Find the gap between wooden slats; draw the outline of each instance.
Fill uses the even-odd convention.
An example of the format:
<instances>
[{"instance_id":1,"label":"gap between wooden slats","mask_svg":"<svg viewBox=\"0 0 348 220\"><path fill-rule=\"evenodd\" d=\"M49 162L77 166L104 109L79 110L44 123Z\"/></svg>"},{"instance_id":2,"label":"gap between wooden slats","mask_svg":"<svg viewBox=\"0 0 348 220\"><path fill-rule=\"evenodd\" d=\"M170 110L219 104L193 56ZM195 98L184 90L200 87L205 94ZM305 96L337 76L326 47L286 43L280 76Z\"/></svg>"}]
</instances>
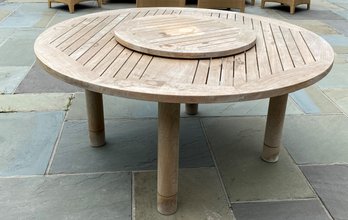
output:
<instances>
[{"instance_id":1,"label":"gap between wooden slats","mask_svg":"<svg viewBox=\"0 0 348 220\"><path fill-rule=\"evenodd\" d=\"M81 57L78 61L82 63L91 69L95 68L104 58L104 57L108 55L112 49L113 48L117 45L117 43L114 39L114 35L113 31L113 27L108 34L102 39L100 41L96 43L95 47L92 47L91 50L87 51L84 56ZM120 19L116 24L114 27L117 27L122 21L127 20L134 18L135 17L130 14L129 13L118 17ZM138 16L142 16L146 15L150 16L151 14L147 13L143 14L139 13L135 14ZM159 10L152 10L156 12Z\"/></svg>"},{"instance_id":2,"label":"gap between wooden slats","mask_svg":"<svg viewBox=\"0 0 348 220\"><path fill-rule=\"evenodd\" d=\"M147 14L144 16L153 16L157 13L159 9L152 9L150 10L149 10Z\"/></svg>"},{"instance_id":3,"label":"gap between wooden slats","mask_svg":"<svg viewBox=\"0 0 348 220\"><path fill-rule=\"evenodd\" d=\"M221 76L222 66L222 58L217 58L215 59L211 59L208 73L206 83L208 85L220 85Z\"/></svg>"},{"instance_id":4,"label":"gap between wooden slats","mask_svg":"<svg viewBox=\"0 0 348 220\"><path fill-rule=\"evenodd\" d=\"M301 31L299 32L302 37L302 38L306 44L308 49L310 52L314 60L316 61L320 59L321 52L322 48L317 46L318 45L322 44L319 38L310 33L302 32Z\"/></svg>"},{"instance_id":5,"label":"gap between wooden slats","mask_svg":"<svg viewBox=\"0 0 348 220\"><path fill-rule=\"evenodd\" d=\"M109 17L98 17L97 19L93 21L89 24L83 28L77 33L76 33L68 39L56 47L62 51L66 50L67 48L76 42L80 39L83 39L83 36L87 35L88 33L89 32L94 29L101 23Z\"/></svg>"},{"instance_id":6,"label":"gap between wooden slats","mask_svg":"<svg viewBox=\"0 0 348 220\"><path fill-rule=\"evenodd\" d=\"M283 71L283 67L280 59L278 51L270 26L270 24L265 22L261 22L261 25L265 42L266 48L268 55L271 68L272 74L281 72Z\"/></svg>"},{"instance_id":7,"label":"gap between wooden slats","mask_svg":"<svg viewBox=\"0 0 348 220\"><path fill-rule=\"evenodd\" d=\"M153 56L151 56L143 54L136 65L135 66L126 78L129 79L134 80L138 80L141 78L151 62L153 58Z\"/></svg>"},{"instance_id":8,"label":"gap between wooden slats","mask_svg":"<svg viewBox=\"0 0 348 220\"><path fill-rule=\"evenodd\" d=\"M259 77L262 78L270 75L271 73L271 69L268 55L265 43L264 37L262 31L261 25L261 21L257 20L254 19L253 21L254 31L255 29L257 35L257 39L255 48L257 59L258 68L259 72Z\"/></svg>"},{"instance_id":9,"label":"gap between wooden slats","mask_svg":"<svg viewBox=\"0 0 348 220\"><path fill-rule=\"evenodd\" d=\"M54 27L53 29L55 34L48 36L47 41L48 42L51 44L55 42L55 41L59 39L70 32L74 30L73 29L80 25L83 25L84 21L85 23L87 19L85 18L83 19L81 19L81 21L74 23L68 23L68 25L63 27L63 26Z\"/></svg>"},{"instance_id":10,"label":"gap between wooden slats","mask_svg":"<svg viewBox=\"0 0 348 220\"><path fill-rule=\"evenodd\" d=\"M259 79L261 77L260 76L257 59L256 46L254 46L245 53L246 73L246 81L248 82ZM253 21L251 18L243 16L243 22L246 28L255 31L254 28Z\"/></svg>"},{"instance_id":11,"label":"gap between wooden slats","mask_svg":"<svg viewBox=\"0 0 348 220\"><path fill-rule=\"evenodd\" d=\"M84 65L87 61L88 61L94 56L104 47L108 44L110 44L110 41L113 40L114 36L113 30L122 20L126 18L129 14L123 14L125 15L120 15L116 18L108 25L93 38L90 39L86 44L81 47L70 56L75 59ZM104 33L104 31L106 32L108 33Z\"/></svg>"},{"instance_id":12,"label":"gap between wooden slats","mask_svg":"<svg viewBox=\"0 0 348 220\"><path fill-rule=\"evenodd\" d=\"M309 64L315 62L314 58L311 52L310 52L306 43L302 37L298 30L294 30L292 29L290 30L293 38L305 62L305 64Z\"/></svg>"},{"instance_id":13,"label":"gap between wooden slats","mask_svg":"<svg viewBox=\"0 0 348 220\"><path fill-rule=\"evenodd\" d=\"M285 42L282 34L278 25L270 24L271 31L275 42L278 53L279 56L282 64L283 70L287 70L292 69L294 68L294 64L289 52L288 48Z\"/></svg>"},{"instance_id":14,"label":"gap between wooden slats","mask_svg":"<svg viewBox=\"0 0 348 220\"><path fill-rule=\"evenodd\" d=\"M203 60L199 60L197 64L196 69L193 80L192 79L192 84L198 84L203 85L201 84L206 84L207 79L208 75L209 68L211 60L209 59L201 59Z\"/></svg>"},{"instance_id":15,"label":"gap between wooden slats","mask_svg":"<svg viewBox=\"0 0 348 220\"><path fill-rule=\"evenodd\" d=\"M106 78L113 78L126 62L131 55L132 55L133 51L126 48L125 47L119 55L117 55L117 56L109 66L103 71L102 76Z\"/></svg>"},{"instance_id":16,"label":"gap between wooden slats","mask_svg":"<svg viewBox=\"0 0 348 220\"><path fill-rule=\"evenodd\" d=\"M116 79L126 79L133 70L135 67L139 62L142 57L142 54L135 52L133 52L119 69L115 72L114 77Z\"/></svg>"},{"instance_id":17,"label":"gap between wooden slats","mask_svg":"<svg viewBox=\"0 0 348 220\"><path fill-rule=\"evenodd\" d=\"M102 75L104 72L113 62L125 48L122 46L118 44L109 50L111 51L106 51L105 49L106 54L98 53L98 56L93 57L86 65L86 67L92 70L100 75Z\"/></svg>"},{"instance_id":18,"label":"gap between wooden slats","mask_svg":"<svg viewBox=\"0 0 348 220\"><path fill-rule=\"evenodd\" d=\"M51 44L55 47L56 47L63 43L67 40L73 36L89 24L98 18L99 17L91 17L84 20L74 27L62 35L59 36L59 37L49 43Z\"/></svg>"},{"instance_id":19,"label":"gap between wooden slats","mask_svg":"<svg viewBox=\"0 0 348 220\"><path fill-rule=\"evenodd\" d=\"M113 17L109 17L102 22L97 26L93 28L79 39L78 39L71 45L64 50L64 52L74 59L76 59L75 60L102 37L110 31L116 25L114 21L115 17L114 15ZM76 53L75 58L74 58L73 53Z\"/></svg>"},{"instance_id":20,"label":"gap between wooden slats","mask_svg":"<svg viewBox=\"0 0 348 220\"><path fill-rule=\"evenodd\" d=\"M289 29L289 28L280 27L280 30L282 34L284 40L286 44L291 57L295 67L299 67L304 65L305 63L301 53L300 52L295 42Z\"/></svg>"}]
</instances>

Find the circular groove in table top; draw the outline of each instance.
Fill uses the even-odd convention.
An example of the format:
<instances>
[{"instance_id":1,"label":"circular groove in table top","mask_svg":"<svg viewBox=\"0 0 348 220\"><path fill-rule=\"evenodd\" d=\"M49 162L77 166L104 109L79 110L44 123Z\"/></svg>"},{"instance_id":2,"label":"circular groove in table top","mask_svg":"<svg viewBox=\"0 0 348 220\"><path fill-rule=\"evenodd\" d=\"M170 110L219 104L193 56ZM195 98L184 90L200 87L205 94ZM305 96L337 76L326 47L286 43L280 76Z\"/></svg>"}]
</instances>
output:
<instances>
[{"instance_id":1,"label":"circular groove in table top","mask_svg":"<svg viewBox=\"0 0 348 220\"><path fill-rule=\"evenodd\" d=\"M141 53L145 53L150 55L166 57L182 59L182 58L193 59L223 57L233 55L246 51L255 45L256 37L254 31L246 29L239 25L219 19L214 19L201 17L176 15L163 15L159 17L157 16L144 17L133 19L125 22L115 28L115 38L119 43L128 48Z\"/></svg>"}]
</instances>

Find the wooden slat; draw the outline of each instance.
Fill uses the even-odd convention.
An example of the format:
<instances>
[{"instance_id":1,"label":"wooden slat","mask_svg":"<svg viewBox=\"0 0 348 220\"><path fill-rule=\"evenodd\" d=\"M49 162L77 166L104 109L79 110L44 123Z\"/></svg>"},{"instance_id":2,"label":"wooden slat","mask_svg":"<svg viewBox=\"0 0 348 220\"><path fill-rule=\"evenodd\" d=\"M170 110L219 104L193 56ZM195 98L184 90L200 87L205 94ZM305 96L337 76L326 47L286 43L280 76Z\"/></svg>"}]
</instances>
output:
<instances>
[{"instance_id":1,"label":"wooden slat","mask_svg":"<svg viewBox=\"0 0 348 220\"><path fill-rule=\"evenodd\" d=\"M117 42L109 42L114 39L114 35L113 31L110 30L107 34L102 37L102 38L86 51L79 57L78 56L80 55L78 54L70 56L75 59L76 59L77 56L78 58L77 60L84 65L94 56L98 53L100 53L100 51L103 55L103 51L101 51L103 48L107 50L111 49L116 43ZM111 27L115 21L115 27L124 19L130 14L128 13L124 14L119 15L113 22L110 23ZM75 52L78 53L80 52Z\"/></svg>"},{"instance_id":2,"label":"wooden slat","mask_svg":"<svg viewBox=\"0 0 348 220\"><path fill-rule=\"evenodd\" d=\"M220 83L221 74L222 68L222 59L220 58L216 59L212 59L210 63L208 75L207 84L210 85L219 85Z\"/></svg>"},{"instance_id":3,"label":"wooden slat","mask_svg":"<svg viewBox=\"0 0 348 220\"><path fill-rule=\"evenodd\" d=\"M279 54L283 69L286 70L292 69L294 68L294 64L292 60L286 44L283 38L283 36L280 30L278 25L273 25L275 24L271 25L271 29L274 39L276 43L278 54Z\"/></svg>"},{"instance_id":4,"label":"wooden slat","mask_svg":"<svg viewBox=\"0 0 348 220\"><path fill-rule=\"evenodd\" d=\"M143 75L145 71L150 63L152 61L153 57L148 55L142 55L139 61L134 68L129 74L127 77L127 79L133 80L137 79L140 79Z\"/></svg>"},{"instance_id":5,"label":"wooden slat","mask_svg":"<svg viewBox=\"0 0 348 220\"><path fill-rule=\"evenodd\" d=\"M194 84L206 84L208 74L210 63L210 59L201 59L203 60L199 60L198 66L197 66L194 80L193 81Z\"/></svg>"},{"instance_id":6,"label":"wooden slat","mask_svg":"<svg viewBox=\"0 0 348 220\"><path fill-rule=\"evenodd\" d=\"M61 44L67 40L69 39L76 34L81 30L87 26L89 24L98 18L99 17L90 17L83 20L83 21L78 23L77 25L67 31L65 34L61 35L50 42L53 46L57 46Z\"/></svg>"},{"instance_id":7,"label":"wooden slat","mask_svg":"<svg viewBox=\"0 0 348 220\"><path fill-rule=\"evenodd\" d=\"M257 61L259 72L260 77L266 77L270 75L271 73L270 65L268 55L266 48L264 37L262 33L261 22L258 20L254 20L253 25L254 23L254 28L257 34L257 40L255 49L257 54Z\"/></svg>"},{"instance_id":8,"label":"wooden slat","mask_svg":"<svg viewBox=\"0 0 348 220\"><path fill-rule=\"evenodd\" d=\"M281 31L286 43L287 47L288 48L293 62L296 68L304 65L304 61L300 52L293 38L289 29L287 28L281 27Z\"/></svg>"},{"instance_id":9,"label":"wooden slat","mask_svg":"<svg viewBox=\"0 0 348 220\"><path fill-rule=\"evenodd\" d=\"M142 57L141 53L133 52L129 58L123 66L119 68L119 70L114 74L117 74L113 77L116 79L126 79L131 72L139 62Z\"/></svg>"},{"instance_id":10,"label":"wooden slat","mask_svg":"<svg viewBox=\"0 0 348 220\"><path fill-rule=\"evenodd\" d=\"M100 75L102 75L104 72L119 55L125 48L122 46L118 44L117 44L110 52L104 55L105 54L98 54L98 56L95 56L91 61L86 64L86 68L87 67L93 70L99 74Z\"/></svg>"},{"instance_id":11,"label":"wooden slat","mask_svg":"<svg viewBox=\"0 0 348 220\"><path fill-rule=\"evenodd\" d=\"M147 80L170 82L185 82L190 83L193 79L197 65L195 60L183 60L179 63L174 60L176 59L170 59L158 57L154 57L152 61L142 76L141 80Z\"/></svg>"},{"instance_id":12,"label":"wooden slat","mask_svg":"<svg viewBox=\"0 0 348 220\"><path fill-rule=\"evenodd\" d=\"M282 72L283 70L279 56L277 49L276 44L274 40L270 26L270 24L265 22L261 22L262 29L264 37L266 48L269 59L272 74Z\"/></svg>"},{"instance_id":13,"label":"wooden slat","mask_svg":"<svg viewBox=\"0 0 348 220\"><path fill-rule=\"evenodd\" d=\"M256 80L260 78L258 65L257 61L256 50L256 48L254 47L252 48L246 52L246 81L251 81Z\"/></svg>"},{"instance_id":14,"label":"wooden slat","mask_svg":"<svg viewBox=\"0 0 348 220\"><path fill-rule=\"evenodd\" d=\"M99 17L93 21L80 30L68 39L57 46L58 49L62 51L66 50L66 49L77 41L81 39L89 33L87 32L89 32L95 28L106 19L109 17ZM68 52L67 54L69 54Z\"/></svg>"},{"instance_id":15,"label":"wooden slat","mask_svg":"<svg viewBox=\"0 0 348 220\"><path fill-rule=\"evenodd\" d=\"M131 55L134 52L126 48L118 55L117 55L116 59L113 60L109 65L103 72L103 78L112 78L116 75L118 71L126 62ZM112 57L110 57L110 60L112 60Z\"/></svg>"},{"instance_id":16,"label":"wooden slat","mask_svg":"<svg viewBox=\"0 0 348 220\"><path fill-rule=\"evenodd\" d=\"M71 54L70 53L70 57L76 60L79 58L94 45L96 44L106 35L111 32L119 22L121 18L115 19L118 17L116 16L110 18L111 21L104 27L103 28L98 30L98 28L95 33L94 31L94 36L90 37L86 42L84 42L82 46L81 46L77 49ZM110 33L109 36L106 38L110 38ZM86 40L87 38L87 36L83 36L85 37Z\"/></svg>"},{"instance_id":17,"label":"wooden slat","mask_svg":"<svg viewBox=\"0 0 348 220\"><path fill-rule=\"evenodd\" d=\"M291 30L291 32L295 42L296 42L297 46L298 47L305 62L307 64L313 63L315 61L311 53L308 48L307 44L304 41L299 31L295 30Z\"/></svg>"},{"instance_id":18,"label":"wooden slat","mask_svg":"<svg viewBox=\"0 0 348 220\"><path fill-rule=\"evenodd\" d=\"M222 64L221 79L221 85L226 86L233 86L234 67L234 56L230 56L230 57L223 58Z\"/></svg>"},{"instance_id":19,"label":"wooden slat","mask_svg":"<svg viewBox=\"0 0 348 220\"><path fill-rule=\"evenodd\" d=\"M256 46L245 52L246 60L246 81L248 82L259 79L260 77L257 58L256 48ZM254 29L253 20L249 17L244 16L243 18L244 24L246 27L252 30Z\"/></svg>"},{"instance_id":20,"label":"wooden slat","mask_svg":"<svg viewBox=\"0 0 348 220\"><path fill-rule=\"evenodd\" d=\"M322 52L321 53L322 49L316 45L320 44L320 39L312 34L304 32L300 32L300 33L306 44L312 55L315 60L319 60Z\"/></svg>"},{"instance_id":21,"label":"wooden slat","mask_svg":"<svg viewBox=\"0 0 348 220\"><path fill-rule=\"evenodd\" d=\"M234 86L239 86L246 83L247 78L246 73L246 72L245 53L240 53L242 54L235 55L234 73Z\"/></svg>"}]
</instances>

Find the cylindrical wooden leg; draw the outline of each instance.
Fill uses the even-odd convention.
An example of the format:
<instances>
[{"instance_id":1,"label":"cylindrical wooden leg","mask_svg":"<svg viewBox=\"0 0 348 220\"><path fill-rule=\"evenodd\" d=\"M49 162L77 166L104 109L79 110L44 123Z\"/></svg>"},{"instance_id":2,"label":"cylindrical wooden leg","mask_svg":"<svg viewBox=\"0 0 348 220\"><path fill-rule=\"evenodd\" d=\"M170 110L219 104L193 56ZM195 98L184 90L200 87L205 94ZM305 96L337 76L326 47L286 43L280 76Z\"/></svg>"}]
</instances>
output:
<instances>
[{"instance_id":1,"label":"cylindrical wooden leg","mask_svg":"<svg viewBox=\"0 0 348 220\"><path fill-rule=\"evenodd\" d=\"M290 14L294 14L295 12L295 5L290 5Z\"/></svg>"},{"instance_id":2,"label":"cylindrical wooden leg","mask_svg":"<svg viewBox=\"0 0 348 220\"><path fill-rule=\"evenodd\" d=\"M158 166L157 189L157 208L160 213L164 215L170 215L176 212L177 208L178 177L179 161L179 135L180 113L180 104L163 103L159 103L158 106Z\"/></svg>"},{"instance_id":3,"label":"cylindrical wooden leg","mask_svg":"<svg viewBox=\"0 0 348 220\"><path fill-rule=\"evenodd\" d=\"M279 155L281 144L282 133L284 121L287 102L288 94L280 96L270 98L268 110L268 113L264 140L263 151L261 157L264 161L269 162L277 162L279 158Z\"/></svg>"},{"instance_id":4,"label":"cylindrical wooden leg","mask_svg":"<svg viewBox=\"0 0 348 220\"><path fill-rule=\"evenodd\" d=\"M265 0L262 0L261 3L261 8L264 8L265 6Z\"/></svg>"},{"instance_id":5,"label":"cylindrical wooden leg","mask_svg":"<svg viewBox=\"0 0 348 220\"><path fill-rule=\"evenodd\" d=\"M88 121L89 131L90 145L93 147L99 147L105 145L105 132L103 107L103 103L102 94L90 91L89 90L85 90L86 101L87 111Z\"/></svg>"},{"instance_id":6,"label":"cylindrical wooden leg","mask_svg":"<svg viewBox=\"0 0 348 220\"><path fill-rule=\"evenodd\" d=\"M185 107L186 114L191 115L196 115L198 112L198 104L186 104Z\"/></svg>"}]
</instances>

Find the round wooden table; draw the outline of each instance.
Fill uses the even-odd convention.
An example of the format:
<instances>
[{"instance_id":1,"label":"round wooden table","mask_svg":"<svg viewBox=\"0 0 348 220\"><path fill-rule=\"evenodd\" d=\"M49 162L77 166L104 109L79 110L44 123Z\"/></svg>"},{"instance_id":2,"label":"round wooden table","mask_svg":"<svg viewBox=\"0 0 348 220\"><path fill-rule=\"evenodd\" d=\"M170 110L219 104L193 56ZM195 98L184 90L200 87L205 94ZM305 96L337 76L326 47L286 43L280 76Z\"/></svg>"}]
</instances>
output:
<instances>
[{"instance_id":1,"label":"round wooden table","mask_svg":"<svg viewBox=\"0 0 348 220\"><path fill-rule=\"evenodd\" d=\"M104 123L102 93L136 99L158 102L158 188L157 199L159 212L166 215L174 213L177 209L179 129L180 115L180 103L186 103L187 114L197 114L197 103L219 103L270 98L262 156L263 161L274 162L278 161L285 112L288 93L307 87L322 79L331 69L334 58L334 53L330 45L316 34L291 24L268 18L234 12L203 9L181 8L136 8L110 11L81 16L62 22L48 29L37 38L34 49L39 63L52 75L68 83L84 88L86 96L90 143L93 147L105 145ZM211 58L193 58L189 59L167 58L143 53L124 47L115 40L114 30L125 22L147 16L157 16L158 22L164 26L173 25L160 17L164 15L190 16L207 19L202 23L207 27L215 28L209 21L219 19L246 30L252 31L256 36L256 45L245 51L237 54ZM219 29L205 35L207 42L214 36L222 37L223 42L229 41Z\"/></svg>"}]
</instances>

